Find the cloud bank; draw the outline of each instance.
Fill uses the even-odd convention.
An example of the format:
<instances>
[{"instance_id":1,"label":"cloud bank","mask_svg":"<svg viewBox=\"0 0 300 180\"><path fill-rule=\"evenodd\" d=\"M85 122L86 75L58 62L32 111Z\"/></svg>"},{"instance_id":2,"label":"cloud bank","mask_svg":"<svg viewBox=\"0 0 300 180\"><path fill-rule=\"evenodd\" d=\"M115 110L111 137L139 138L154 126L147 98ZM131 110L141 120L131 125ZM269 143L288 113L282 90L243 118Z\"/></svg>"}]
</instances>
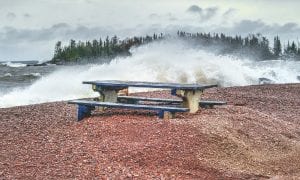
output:
<instances>
[{"instance_id":1,"label":"cloud bank","mask_svg":"<svg viewBox=\"0 0 300 180\"><path fill-rule=\"evenodd\" d=\"M93 0L81 0L69 1L71 0L51 1L46 8L41 6L42 3L47 3L48 1L29 0L27 5L18 0L14 4L7 1L0 2L3 11L5 6L10 8L10 12L3 12L2 17L3 23L0 27L0 60L50 59L52 57L53 47L56 41L60 40L66 43L71 39L82 40L88 40L96 38L117 35L122 38L130 36L158 33L165 33L174 34L179 30L194 32L223 32L229 35L247 35L253 33L260 33L270 38L279 34L285 40L292 39L296 39L300 32L300 28L297 22L270 22L266 21L264 17L254 17L241 16L243 6L238 6L225 4L193 3L195 1L172 1L166 0L161 2L142 0L143 1L127 0L120 2L113 1L105 3ZM37 14L44 10L46 14ZM34 7L29 9L30 5Z\"/></svg>"}]
</instances>

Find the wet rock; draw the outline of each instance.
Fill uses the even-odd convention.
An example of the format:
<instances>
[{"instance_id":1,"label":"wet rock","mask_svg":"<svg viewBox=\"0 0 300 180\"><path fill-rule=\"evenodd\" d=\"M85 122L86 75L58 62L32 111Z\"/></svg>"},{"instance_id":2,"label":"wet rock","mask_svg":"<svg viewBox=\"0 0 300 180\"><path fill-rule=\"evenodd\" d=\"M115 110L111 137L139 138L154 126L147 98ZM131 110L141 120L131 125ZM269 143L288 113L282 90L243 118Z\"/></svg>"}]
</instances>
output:
<instances>
[{"instance_id":1,"label":"wet rock","mask_svg":"<svg viewBox=\"0 0 300 180\"><path fill-rule=\"evenodd\" d=\"M258 80L258 84L272 84L275 82L270 79L262 77L263 78L259 78Z\"/></svg>"}]
</instances>

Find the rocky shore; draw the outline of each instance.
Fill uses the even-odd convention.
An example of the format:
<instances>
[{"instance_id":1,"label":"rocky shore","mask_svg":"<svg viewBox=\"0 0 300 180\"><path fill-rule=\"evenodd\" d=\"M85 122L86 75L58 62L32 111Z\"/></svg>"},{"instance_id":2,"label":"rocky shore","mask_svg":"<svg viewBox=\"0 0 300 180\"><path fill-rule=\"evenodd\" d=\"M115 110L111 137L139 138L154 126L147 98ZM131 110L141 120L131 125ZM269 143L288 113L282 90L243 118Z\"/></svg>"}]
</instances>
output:
<instances>
[{"instance_id":1,"label":"rocky shore","mask_svg":"<svg viewBox=\"0 0 300 180\"><path fill-rule=\"evenodd\" d=\"M112 109L104 112L95 112L92 117L88 118L81 122L76 122L76 106L60 102L0 109L0 179L90 179L94 178L127 179L264 179L272 178L277 179L296 179L300 177L300 84L287 84L283 85L267 85L224 88L215 88L205 91L203 99L227 100L228 105L209 109L202 109L195 114L178 113L175 119L165 121L158 119L154 112ZM168 92L164 91L155 92L139 93L145 96L160 97L169 97Z\"/></svg>"}]
</instances>

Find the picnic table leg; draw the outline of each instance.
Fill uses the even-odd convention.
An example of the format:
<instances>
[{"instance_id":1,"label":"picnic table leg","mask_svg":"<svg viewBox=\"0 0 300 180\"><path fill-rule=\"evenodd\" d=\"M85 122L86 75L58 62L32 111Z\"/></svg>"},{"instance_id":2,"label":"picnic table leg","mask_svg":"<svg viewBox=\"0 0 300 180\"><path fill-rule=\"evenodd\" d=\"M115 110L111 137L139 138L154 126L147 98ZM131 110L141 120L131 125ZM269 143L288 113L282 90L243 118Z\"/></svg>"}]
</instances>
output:
<instances>
[{"instance_id":1,"label":"picnic table leg","mask_svg":"<svg viewBox=\"0 0 300 180\"><path fill-rule=\"evenodd\" d=\"M117 91L115 90L103 90L98 92L100 93L99 101L104 102L113 102L113 103L117 102ZM105 107L98 107L99 112L100 111L103 111L107 108Z\"/></svg>"},{"instance_id":2,"label":"picnic table leg","mask_svg":"<svg viewBox=\"0 0 300 180\"><path fill-rule=\"evenodd\" d=\"M165 120L174 118L175 117L175 113L173 112L171 112L162 110L160 111L159 111L158 115L160 119L165 119Z\"/></svg>"},{"instance_id":3,"label":"picnic table leg","mask_svg":"<svg viewBox=\"0 0 300 180\"><path fill-rule=\"evenodd\" d=\"M183 107L189 108L190 109L190 113L196 113L199 109L199 100L203 91L201 90L176 90L176 95L182 98L183 100Z\"/></svg>"},{"instance_id":4,"label":"picnic table leg","mask_svg":"<svg viewBox=\"0 0 300 180\"><path fill-rule=\"evenodd\" d=\"M116 90L104 90L99 92L101 96L100 97L101 101L106 102L117 102L117 97L118 95Z\"/></svg>"},{"instance_id":5,"label":"picnic table leg","mask_svg":"<svg viewBox=\"0 0 300 180\"><path fill-rule=\"evenodd\" d=\"M105 102L111 102L116 103L117 101L118 94L121 90L124 94L128 95L128 88L126 88L122 87L113 89L109 88L105 88L94 85L93 84L92 89L95 91L99 92L100 96L98 99L98 101ZM106 108L104 107L98 107L99 110L102 111Z\"/></svg>"},{"instance_id":6,"label":"picnic table leg","mask_svg":"<svg viewBox=\"0 0 300 180\"><path fill-rule=\"evenodd\" d=\"M98 92L100 96L99 97L97 100L101 102L117 102L117 91L113 89L108 89L99 87L95 85L93 85L92 88L93 90ZM103 107L98 107L97 109L100 111L103 111L107 108Z\"/></svg>"},{"instance_id":7,"label":"picnic table leg","mask_svg":"<svg viewBox=\"0 0 300 180\"><path fill-rule=\"evenodd\" d=\"M91 115L91 111L95 108L93 107L91 107L83 105L79 105L78 108L77 113L77 117L78 121L80 121L86 117L90 116Z\"/></svg>"},{"instance_id":8,"label":"picnic table leg","mask_svg":"<svg viewBox=\"0 0 300 180\"><path fill-rule=\"evenodd\" d=\"M95 85L93 85L92 89L95 91L99 92L100 95L99 100L99 101L106 102L117 102L117 98L118 94L117 94L119 90L113 89L108 89L99 87Z\"/></svg>"}]
</instances>

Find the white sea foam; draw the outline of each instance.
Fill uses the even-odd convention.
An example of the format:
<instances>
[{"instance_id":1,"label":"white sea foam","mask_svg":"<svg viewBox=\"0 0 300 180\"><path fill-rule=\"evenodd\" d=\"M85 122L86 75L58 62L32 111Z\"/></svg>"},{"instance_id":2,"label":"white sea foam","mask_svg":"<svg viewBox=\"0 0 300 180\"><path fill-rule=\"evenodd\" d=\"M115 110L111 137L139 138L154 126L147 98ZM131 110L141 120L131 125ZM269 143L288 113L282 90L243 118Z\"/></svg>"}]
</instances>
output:
<instances>
[{"instance_id":1,"label":"white sea foam","mask_svg":"<svg viewBox=\"0 0 300 180\"><path fill-rule=\"evenodd\" d=\"M83 85L81 81L90 80L124 80L147 81L179 82L184 83L217 83L223 86L238 86L243 85L258 84L258 78L264 77L270 79L276 83L285 83L298 82L297 77L300 73L300 62L284 61L272 61L258 62L226 56L217 56L204 50L192 48L187 44L175 40L167 41L157 42L142 46L138 48L132 49L132 56L114 59L110 64L96 65L84 65L68 67L60 69L47 76L42 77L29 87L25 89L18 89L0 96L0 107L6 107L54 101L73 99L97 95L91 89L90 85Z\"/></svg>"},{"instance_id":2,"label":"white sea foam","mask_svg":"<svg viewBox=\"0 0 300 180\"><path fill-rule=\"evenodd\" d=\"M6 75L5 73L3 77L11 77L13 75L10 73L6 73Z\"/></svg>"},{"instance_id":3,"label":"white sea foam","mask_svg":"<svg viewBox=\"0 0 300 180\"><path fill-rule=\"evenodd\" d=\"M41 77L41 74L39 73L31 73L29 74L24 74L24 76L28 76Z\"/></svg>"},{"instance_id":4,"label":"white sea foam","mask_svg":"<svg viewBox=\"0 0 300 180\"><path fill-rule=\"evenodd\" d=\"M28 65L21 63L16 63L10 62L1 63L3 64L3 65L16 68L21 67L25 67Z\"/></svg>"}]
</instances>

